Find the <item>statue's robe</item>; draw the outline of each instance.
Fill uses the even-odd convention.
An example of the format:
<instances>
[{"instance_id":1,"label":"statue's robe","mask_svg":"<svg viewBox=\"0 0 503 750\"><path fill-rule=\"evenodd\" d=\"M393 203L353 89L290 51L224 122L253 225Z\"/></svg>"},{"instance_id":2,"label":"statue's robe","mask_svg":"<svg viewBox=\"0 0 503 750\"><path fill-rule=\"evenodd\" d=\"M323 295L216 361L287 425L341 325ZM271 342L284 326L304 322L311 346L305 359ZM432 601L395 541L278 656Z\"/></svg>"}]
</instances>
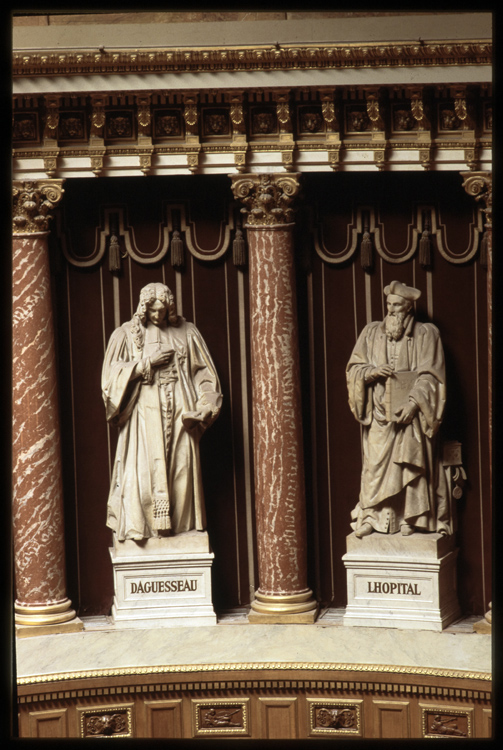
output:
<instances>
[{"instance_id":1,"label":"statue's robe","mask_svg":"<svg viewBox=\"0 0 503 750\"><path fill-rule=\"evenodd\" d=\"M418 376L409 396L420 408L409 425L386 420L384 377L372 382L365 382L371 369L389 363L390 346L385 331L385 322L374 322L366 326L359 337L346 369L349 403L354 416L362 425L363 463L359 501L352 513L352 528L356 530L366 521L378 532L395 533L404 522L421 530L451 534L453 530L446 477L439 459L437 440L445 404L445 366L443 350L438 329L433 324L416 322L411 314L406 320L404 334L397 344L398 357L393 364L396 371L415 371Z\"/></svg>"},{"instance_id":2,"label":"statue's robe","mask_svg":"<svg viewBox=\"0 0 503 750\"><path fill-rule=\"evenodd\" d=\"M176 534L194 529L205 530L206 521L199 455L199 439L206 428L218 415L222 400L219 380L211 356L197 328L182 318L179 325L158 327L148 322L142 351L138 350L131 331L133 321L129 321L113 332L106 351L102 374L102 389L107 421L120 427L107 510L107 525L116 532L118 540L147 538L159 536L159 531L169 529ZM183 425L182 416L209 405L213 412L204 424L198 423L193 427ZM159 350L160 346L175 350L167 366L150 368L149 356Z\"/></svg>"}]
</instances>

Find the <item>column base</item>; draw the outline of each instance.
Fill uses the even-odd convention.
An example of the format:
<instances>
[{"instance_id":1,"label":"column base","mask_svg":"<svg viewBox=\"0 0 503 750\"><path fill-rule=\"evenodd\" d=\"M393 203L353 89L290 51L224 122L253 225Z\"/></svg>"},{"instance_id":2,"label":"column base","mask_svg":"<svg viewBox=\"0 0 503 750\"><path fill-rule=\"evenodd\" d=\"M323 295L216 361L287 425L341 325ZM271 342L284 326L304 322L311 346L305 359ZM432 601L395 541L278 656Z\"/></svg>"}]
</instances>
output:
<instances>
[{"instance_id":1,"label":"column base","mask_svg":"<svg viewBox=\"0 0 503 750\"><path fill-rule=\"evenodd\" d=\"M299 594L285 595L263 594L257 591L255 595L255 599L251 604L251 608L248 618L249 623L288 624L311 624L315 622L318 612L318 606L310 588Z\"/></svg>"},{"instance_id":2,"label":"column base","mask_svg":"<svg viewBox=\"0 0 503 750\"><path fill-rule=\"evenodd\" d=\"M83 631L84 627L84 623L78 617L74 617L71 621L49 625L27 625L15 624L15 633L18 638L68 633L79 632Z\"/></svg>"},{"instance_id":3,"label":"column base","mask_svg":"<svg viewBox=\"0 0 503 750\"><path fill-rule=\"evenodd\" d=\"M67 632L77 632L83 630L83 624L71 607L71 600L67 598L62 601L53 604L33 605L26 605L15 602L15 628L17 637L35 636L45 634L53 634Z\"/></svg>"}]
</instances>

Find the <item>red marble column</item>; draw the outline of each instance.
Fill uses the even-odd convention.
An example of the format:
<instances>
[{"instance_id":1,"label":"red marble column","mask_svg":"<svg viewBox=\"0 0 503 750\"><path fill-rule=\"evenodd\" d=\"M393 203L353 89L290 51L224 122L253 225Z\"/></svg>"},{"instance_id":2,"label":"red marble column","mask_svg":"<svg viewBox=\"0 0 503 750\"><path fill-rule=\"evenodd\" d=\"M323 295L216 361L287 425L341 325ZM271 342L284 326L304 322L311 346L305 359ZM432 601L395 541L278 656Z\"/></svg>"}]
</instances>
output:
<instances>
[{"instance_id":1,"label":"red marble column","mask_svg":"<svg viewBox=\"0 0 503 750\"><path fill-rule=\"evenodd\" d=\"M248 175L233 178L233 191L246 205L249 255L254 462L259 581L249 618L250 622L313 622L317 613L317 604L307 583L305 497L300 374L293 239L293 211L289 206L298 190L298 175Z\"/></svg>"},{"instance_id":2,"label":"red marble column","mask_svg":"<svg viewBox=\"0 0 503 750\"><path fill-rule=\"evenodd\" d=\"M492 421L493 417L492 402L492 355L493 351L492 328L492 290L493 286L492 273L492 172L469 172L460 174L464 178L463 186L468 194L474 197L476 201L481 201L484 205L485 220L484 224L487 258L487 290L488 306L487 310L488 318L488 351L489 427L489 438L490 464L492 468L492 442L493 428ZM491 478L491 494L492 492L492 475Z\"/></svg>"},{"instance_id":3,"label":"red marble column","mask_svg":"<svg viewBox=\"0 0 503 750\"><path fill-rule=\"evenodd\" d=\"M484 204L485 221L484 226L485 231L487 272L487 293L488 305L487 309L488 325L488 388L489 430L489 491L492 498L493 481L492 472L493 408L493 378L492 374L493 354L492 320L493 318L492 301L493 277L492 250L492 172L469 172L460 174L464 178L463 186L468 194ZM485 603L489 610L484 619L474 624L474 631L484 633L491 632L491 602Z\"/></svg>"},{"instance_id":4,"label":"red marble column","mask_svg":"<svg viewBox=\"0 0 503 750\"><path fill-rule=\"evenodd\" d=\"M54 333L47 238L49 213L62 196L61 180L49 180L37 183L14 182L13 301L13 526L16 585L15 618L18 636L82 629L82 624L76 615L66 594L61 457Z\"/></svg>"}]
</instances>

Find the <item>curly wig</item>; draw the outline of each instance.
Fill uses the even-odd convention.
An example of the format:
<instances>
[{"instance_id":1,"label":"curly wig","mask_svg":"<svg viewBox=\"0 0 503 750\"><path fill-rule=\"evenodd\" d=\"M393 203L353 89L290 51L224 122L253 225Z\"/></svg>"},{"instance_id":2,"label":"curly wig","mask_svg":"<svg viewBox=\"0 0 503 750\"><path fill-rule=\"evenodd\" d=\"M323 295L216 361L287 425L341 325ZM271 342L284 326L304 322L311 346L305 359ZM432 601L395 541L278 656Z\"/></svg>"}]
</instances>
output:
<instances>
[{"instance_id":1,"label":"curly wig","mask_svg":"<svg viewBox=\"0 0 503 750\"><path fill-rule=\"evenodd\" d=\"M150 283L141 289L139 303L133 318L131 331L137 348L142 352L145 335L145 329L148 318L147 310L149 305L158 300L162 302L166 305L168 314L168 320L171 325L177 325L179 321L175 305L174 296L169 288L165 285L161 283Z\"/></svg>"}]
</instances>

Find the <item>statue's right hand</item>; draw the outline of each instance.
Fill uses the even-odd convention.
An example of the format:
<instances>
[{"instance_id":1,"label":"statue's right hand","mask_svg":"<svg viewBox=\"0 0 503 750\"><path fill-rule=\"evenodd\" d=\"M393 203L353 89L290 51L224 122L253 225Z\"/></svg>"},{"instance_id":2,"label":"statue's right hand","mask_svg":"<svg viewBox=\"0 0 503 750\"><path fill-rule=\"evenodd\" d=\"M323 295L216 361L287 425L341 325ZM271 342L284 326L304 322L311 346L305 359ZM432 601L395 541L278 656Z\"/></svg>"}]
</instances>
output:
<instances>
[{"instance_id":1,"label":"statue's right hand","mask_svg":"<svg viewBox=\"0 0 503 750\"><path fill-rule=\"evenodd\" d=\"M152 367L159 367L167 365L173 354L173 350L161 349L150 356L150 362Z\"/></svg>"},{"instance_id":2,"label":"statue's right hand","mask_svg":"<svg viewBox=\"0 0 503 750\"><path fill-rule=\"evenodd\" d=\"M385 364L372 369L370 375L372 380L375 380L381 377L388 378L393 374L394 370L389 364Z\"/></svg>"}]
</instances>

